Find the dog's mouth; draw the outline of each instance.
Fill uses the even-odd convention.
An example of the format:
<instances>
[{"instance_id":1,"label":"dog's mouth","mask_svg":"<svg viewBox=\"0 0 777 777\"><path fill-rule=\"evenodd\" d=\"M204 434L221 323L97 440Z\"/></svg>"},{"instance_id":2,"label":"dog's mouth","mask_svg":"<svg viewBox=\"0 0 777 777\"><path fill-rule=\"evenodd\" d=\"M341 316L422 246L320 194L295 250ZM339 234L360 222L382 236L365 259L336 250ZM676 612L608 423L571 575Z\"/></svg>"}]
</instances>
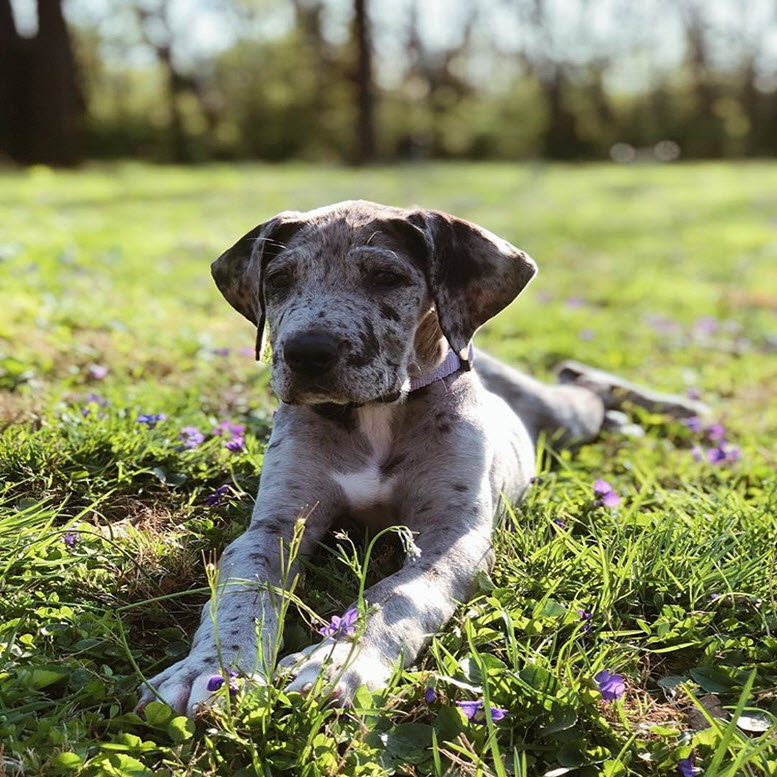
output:
<instances>
[{"instance_id":1,"label":"dog's mouth","mask_svg":"<svg viewBox=\"0 0 777 777\"><path fill-rule=\"evenodd\" d=\"M349 405L358 406L373 403L393 403L401 400L406 395L405 384L396 379L391 387L384 389L375 385L376 391L365 392L361 391L347 391L337 385L326 385L320 382L306 382L302 384L296 381L285 382L276 389L276 393L281 401L290 405L334 405L345 406Z\"/></svg>"}]
</instances>

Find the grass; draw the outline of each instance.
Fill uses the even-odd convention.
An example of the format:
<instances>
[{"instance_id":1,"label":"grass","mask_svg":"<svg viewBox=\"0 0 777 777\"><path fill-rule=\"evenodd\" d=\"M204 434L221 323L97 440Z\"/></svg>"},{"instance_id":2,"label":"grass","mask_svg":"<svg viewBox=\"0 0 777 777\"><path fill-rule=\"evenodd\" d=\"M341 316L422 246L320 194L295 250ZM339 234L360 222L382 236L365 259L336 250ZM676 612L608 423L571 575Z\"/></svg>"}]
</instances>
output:
<instances>
[{"instance_id":1,"label":"grass","mask_svg":"<svg viewBox=\"0 0 777 777\"><path fill-rule=\"evenodd\" d=\"M58 174L43 168L0 174L0 203L0 774L12 775L495 775L670 775L690 753L708 776L777 775L777 476L777 163L626 166L435 165L358 171L302 166L211 167L195 170L125 165ZM246 526L274 407L265 372L241 349L253 347L251 328L221 299L209 278L208 261L256 223L283 209L308 207L357 196L398 204L421 203L473 219L531 252L542 273L521 299L480 334L478 342L509 361L546 378L555 362L570 356L669 390L697 389L712 406L742 458L717 464L695 460L692 446L711 447L702 434L643 412L644 437L608 437L575 453L543 459L542 482L499 534L497 567L413 669L399 674L384 693L359 695L354 710L338 711L270 687L243 692L227 709L191 723L156 703L144 721L132 713L140 680L184 655L208 586L207 564ZM393 543L378 542L368 571L359 566L366 546L354 535L355 549L336 537L308 563L296 593L311 611L290 602L285 629L286 650L315 640L316 618L342 612L367 582L398 563ZM180 449L179 432L188 424L207 431L223 420L246 424L246 449L231 453L217 436L192 449ZM480 697L510 713L500 722L469 723L453 702ZM627 690L619 701L602 701L594 677L602 668L623 675ZM592 482L608 479L624 499L615 510L593 504ZM154 429L136 422L140 412L167 415ZM230 488L220 505L208 505L208 496L225 483Z\"/></svg>"}]
</instances>

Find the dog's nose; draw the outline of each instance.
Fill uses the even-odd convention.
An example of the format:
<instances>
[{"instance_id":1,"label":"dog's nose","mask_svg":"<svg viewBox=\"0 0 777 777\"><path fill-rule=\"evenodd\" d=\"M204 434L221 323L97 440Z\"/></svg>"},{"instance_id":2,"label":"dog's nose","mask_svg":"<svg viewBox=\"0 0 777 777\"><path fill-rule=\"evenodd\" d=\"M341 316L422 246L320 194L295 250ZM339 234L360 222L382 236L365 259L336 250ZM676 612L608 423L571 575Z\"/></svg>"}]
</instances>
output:
<instances>
[{"instance_id":1,"label":"dog's nose","mask_svg":"<svg viewBox=\"0 0 777 777\"><path fill-rule=\"evenodd\" d=\"M291 370L298 374L307 375L319 374L328 371L335 363L338 357L340 342L334 337L324 332L318 331L310 331L291 336L285 343L283 347L283 358Z\"/></svg>"}]
</instances>

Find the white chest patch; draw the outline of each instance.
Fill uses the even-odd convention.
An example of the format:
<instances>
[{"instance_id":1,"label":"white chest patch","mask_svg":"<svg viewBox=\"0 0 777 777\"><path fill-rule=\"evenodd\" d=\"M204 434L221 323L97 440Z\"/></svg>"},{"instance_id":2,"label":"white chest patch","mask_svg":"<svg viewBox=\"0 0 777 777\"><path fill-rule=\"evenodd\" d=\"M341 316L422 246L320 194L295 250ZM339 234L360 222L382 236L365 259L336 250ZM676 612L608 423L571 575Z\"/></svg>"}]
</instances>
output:
<instances>
[{"instance_id":1,"label":"white chest patch","mask_svg":"<svg viewBox=\"0 0 777 777\"><path fill-rule=\"evenodd\" d=\"M380 467L390 452L392 440L392 421L397 408L389 404L362 407L355 410L359 429L369 442L372 452L370 460L365 467L359 470L346 473L334 472L331 477L342 487L349 505L353 508L360 509L387 502L393 489L393 478L383 476L380 471Z\"/></svg>"},{"instance_id":2,"label":"white chest patch","mask_svg":"<svg viewBox=\"0 0 777 777\"><path fill-rule=\"evenodd\" d=\"M393 479L382 477L378 465L372 464L365 469L348 473L333 473L333 477L343 490L350 506L355 509L361 509L384 503L388 500L393 489Z\"/></svg>"}]
</instances>

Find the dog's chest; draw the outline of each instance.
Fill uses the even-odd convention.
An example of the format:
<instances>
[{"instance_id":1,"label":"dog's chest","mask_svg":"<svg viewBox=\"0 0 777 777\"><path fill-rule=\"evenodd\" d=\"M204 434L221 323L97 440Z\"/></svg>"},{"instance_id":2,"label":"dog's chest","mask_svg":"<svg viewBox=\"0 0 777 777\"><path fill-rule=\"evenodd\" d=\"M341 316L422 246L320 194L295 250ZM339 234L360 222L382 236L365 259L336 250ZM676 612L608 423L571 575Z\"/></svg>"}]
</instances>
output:
<instances>
[{"instance_id":1,"label":"dog's chest","mask_svg":"<svg viewBox=\"0 0 777 777\"><path fill-rule=\"evenodd\" d=\"M340 485L349 508L352 512L361 517L381 520L380 509L389 503L395 484L395 478L384 473L381 468L389 456L394 438L394 425L398 407L386 404L359 408L355 410L358 431L366 438L370 452L366 462L361 462L358 468L345 472L333 472L332 477Z\"/></svg>"}]
</instances>

